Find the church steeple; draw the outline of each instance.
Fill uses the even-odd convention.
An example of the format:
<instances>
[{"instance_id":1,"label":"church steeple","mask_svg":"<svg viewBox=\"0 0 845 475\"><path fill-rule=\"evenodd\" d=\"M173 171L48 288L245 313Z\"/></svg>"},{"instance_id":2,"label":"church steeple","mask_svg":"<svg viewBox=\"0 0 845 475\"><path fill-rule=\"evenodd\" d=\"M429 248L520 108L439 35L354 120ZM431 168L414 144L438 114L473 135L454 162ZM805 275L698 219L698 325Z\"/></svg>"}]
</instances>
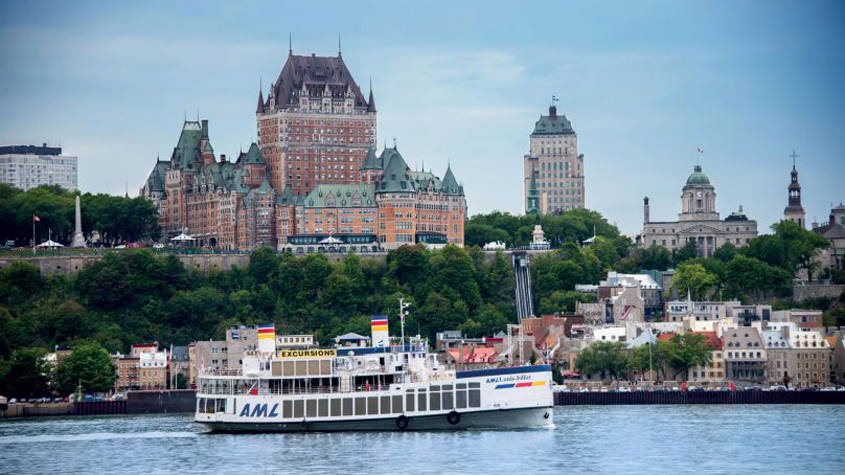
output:
<instances>
[{"instance_id":1,"label":"church steeple","mask_svg":"<svg viewBox=\"0 0 845 475\"><path fill-rule=\"evenodd\" d=\"M784 219L791 220L797 223L800 227L804 228L806 223L805 218L805 212L801 203L801 187L798 178L798 173L796 165L796 160L798 156L794 150L790 156L793 160L793 167L790 173L791 179L788 189L788 204L784 211Z\"/></svg>"}]
</instances>

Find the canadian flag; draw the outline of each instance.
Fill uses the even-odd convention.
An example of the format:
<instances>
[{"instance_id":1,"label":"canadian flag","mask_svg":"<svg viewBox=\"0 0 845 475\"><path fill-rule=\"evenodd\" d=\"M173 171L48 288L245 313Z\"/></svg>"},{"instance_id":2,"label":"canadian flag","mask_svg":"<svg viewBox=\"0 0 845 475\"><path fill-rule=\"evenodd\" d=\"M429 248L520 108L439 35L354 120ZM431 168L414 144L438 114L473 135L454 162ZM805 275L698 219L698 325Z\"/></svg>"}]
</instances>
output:
<instances>
[{"instance_id":1,"label":"canadian flag","mask_svg":"<svg viewBox=\"0 0 845 475\"><path fill-rule=\"evenodd\" d=\"M36 222L40 222L40 218L36 215L33 215L33 221Z\"/></svg>"}]
</instances>

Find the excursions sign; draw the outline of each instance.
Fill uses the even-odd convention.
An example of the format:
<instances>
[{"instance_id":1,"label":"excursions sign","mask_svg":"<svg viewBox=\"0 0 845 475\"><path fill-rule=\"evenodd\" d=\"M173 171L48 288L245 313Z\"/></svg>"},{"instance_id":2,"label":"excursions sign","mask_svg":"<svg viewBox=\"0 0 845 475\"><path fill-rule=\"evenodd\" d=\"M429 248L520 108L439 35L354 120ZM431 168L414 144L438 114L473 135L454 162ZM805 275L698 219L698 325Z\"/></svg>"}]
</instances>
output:
<instances>
[{"instance_id":1,"label":"excursions sign","mask_svg":"<svg viewBox=\"0 0 845 475\"><path fill-rule=\"evenodd\" d=\"M283 359L297 359L320 358L332 358L337 356L337 349L308 349L306 350L278 350L278 358Z\"/></svg>"}]
</instances>

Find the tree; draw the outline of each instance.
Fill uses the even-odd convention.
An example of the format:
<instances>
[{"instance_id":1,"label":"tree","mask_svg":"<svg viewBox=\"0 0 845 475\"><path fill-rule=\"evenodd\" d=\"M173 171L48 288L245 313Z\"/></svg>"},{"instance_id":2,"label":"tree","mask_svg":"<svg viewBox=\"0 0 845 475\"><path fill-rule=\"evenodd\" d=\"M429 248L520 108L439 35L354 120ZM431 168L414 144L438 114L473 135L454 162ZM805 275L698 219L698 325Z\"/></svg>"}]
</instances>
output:
<instances>
[{"instance_id":1,"label":"tree","mask_svg":"<svg viewBox=\"0 0 845 475\"><path fill-rule=\"evenodd\" d=\"M547 297L541 297L539 300L539 308L540 314L549 314L559 312L574 312L577 302L585 303L590 302L595 302L597 297L593 294L588 294L583 292L573 291L554 291Z\"/></svg>"},{"instance_id":2,"label":"tree","mask_svg":"<svg viewBox=\"0 0 845 475\"><path fill-rule=\"evenodd\" d=\"M490 225L470 222L468 222L464 231L465 235L464 240L466 246L477 246L481 247L490 242L500 241L507 244L510 240L510 236L505 230L496 228Z\"/></svg>"},{"instance_id":3,"label":"tree","mask_svg":"<svg viewBox=\"0 0 845 475\"><path fill-rule=\"evenodd\" d=\"M592 344L581 351L576 360L576 367L582 375L601 374L603 379L608 374L612 379L616 379L623 374L628 365L628 358L625 349L625 344L621 342L606 342L600 341Z\"/></svg>"},{"instance_id":4,"label":"tree","mask_svg":"<svg viewBox=\"0 0 845 475\"><path fill-rule=\"evenodd\" d=\"M5 372L2 384L6 396L25 398L41 397L49 394L49 368L45 361L46 352L41 348L28 348L18 349L13 352Z\"/></svg>"},{"instance_id":5,"label":"tree","mask_svg":"<svg viewBox=\"0 0 845 475\"><path fill-rule=\"evenodd\" d=\"M706 269L701 263L685 263L678 266L672 281L672 287L678 291L679 295L685 295L689 292L694 300L704 300L707 296L708 292L716 286L717 282L717 277Z\"/></svg>"},{"instance_id":6,"label":"tree","mask_svg":"<svg viewBox=\"0 0 845 475\"><path fill-rule=\"evenodd\" d=\"M76 388L80 383L84 392L108 392L114 387L115 371L109 353L96 342L85 342L75 346L71 354L60 360L55 370L54 383L59 392L63 394L71 394Z\"/></svg>"},{"instance_id":7,"label":"tree","mask_svg":"<svg viewBox=\"0 0 845 475\"><path fill-rule=\"evenodd\" d=\"M681 335L675 335L671 340L672 349L669 358L669 363L672 368L676 370L674 378L679 374L683 374L686 380L689 368L696 366L704 366L710 363L711 355L711 350L704 335L690 333L686 333Z\"/></svg>"},{"instance_id":8,"label":"tree","mask_svg":"<svg viewBox=\"0 0 845 475\"><path fill-rule=\"evenodd\" d=\"M812 282L814 272L819 269L820 263L816 258L819 251L826 248L830 245L829 241L820 234L807 230L790 220L784 220L772 226L776 236L783 240L785 248L791 262L795 262L798 268L807 270L808 280Z\"/></svg>"},{"instance_id":9,"label":"tree","mask_svg":"<svg viewBox=\"0 0 845 475\"><path fill-rule=\"evenodd\" d=\"M745 297L755 301L759 301L775 292L786 289L792 277L787 271L767 264L755 258L737 254L727 263L725 271L725 292L728 297L740 298Z\"/></svg>"},{"instance_id":10,"label":"tree","mask_svg":"<svg viewBox=\"0 0 845 475\"><path fill-rule=\"evenodd\" d=\"M685 243L685 245L680 248L673 251L673 259L676 266L688 260L696 258L698 255L698 250L695 241L690 240Z\"/></svg>"},{"instance_id":11,"label":"tree","mask_svg":"<svg viewBox=\"0 0 845 475\"><path fill-rule=\"evenodd\" d=\"M714 258L722 262L726 263L730 261L737 254L738 250L733 244L729 242L725 242L724 244L717 248L713 255Z\"/></svg>"}]
</instances>

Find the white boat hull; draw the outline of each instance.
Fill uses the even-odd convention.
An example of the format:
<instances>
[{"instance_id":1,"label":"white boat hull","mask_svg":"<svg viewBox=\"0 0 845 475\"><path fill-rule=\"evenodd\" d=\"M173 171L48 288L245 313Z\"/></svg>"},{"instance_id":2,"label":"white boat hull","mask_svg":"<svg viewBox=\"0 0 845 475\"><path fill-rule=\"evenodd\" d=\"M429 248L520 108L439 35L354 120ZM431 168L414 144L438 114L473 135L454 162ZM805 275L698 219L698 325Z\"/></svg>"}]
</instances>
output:
<instances>
[{"instance_id":1,"label":"white boat hull","mask_svg":"<svg viewBox=\"0 0 845 475\"><path fill-rule=\"evenodd\" d=\"M206 421L200 422L212 432L324 432L347 431L396 431L490 429L507 429L552 427L552 406L515 409L505 409L459 413L459 417L456 424L454 416L449 420L448 414L440 414L413 416L406 416L402 421L399 416L371 419L343 420L327 420L278 423L274 422L212 422Z\"/></svg>"}]
</instances>

